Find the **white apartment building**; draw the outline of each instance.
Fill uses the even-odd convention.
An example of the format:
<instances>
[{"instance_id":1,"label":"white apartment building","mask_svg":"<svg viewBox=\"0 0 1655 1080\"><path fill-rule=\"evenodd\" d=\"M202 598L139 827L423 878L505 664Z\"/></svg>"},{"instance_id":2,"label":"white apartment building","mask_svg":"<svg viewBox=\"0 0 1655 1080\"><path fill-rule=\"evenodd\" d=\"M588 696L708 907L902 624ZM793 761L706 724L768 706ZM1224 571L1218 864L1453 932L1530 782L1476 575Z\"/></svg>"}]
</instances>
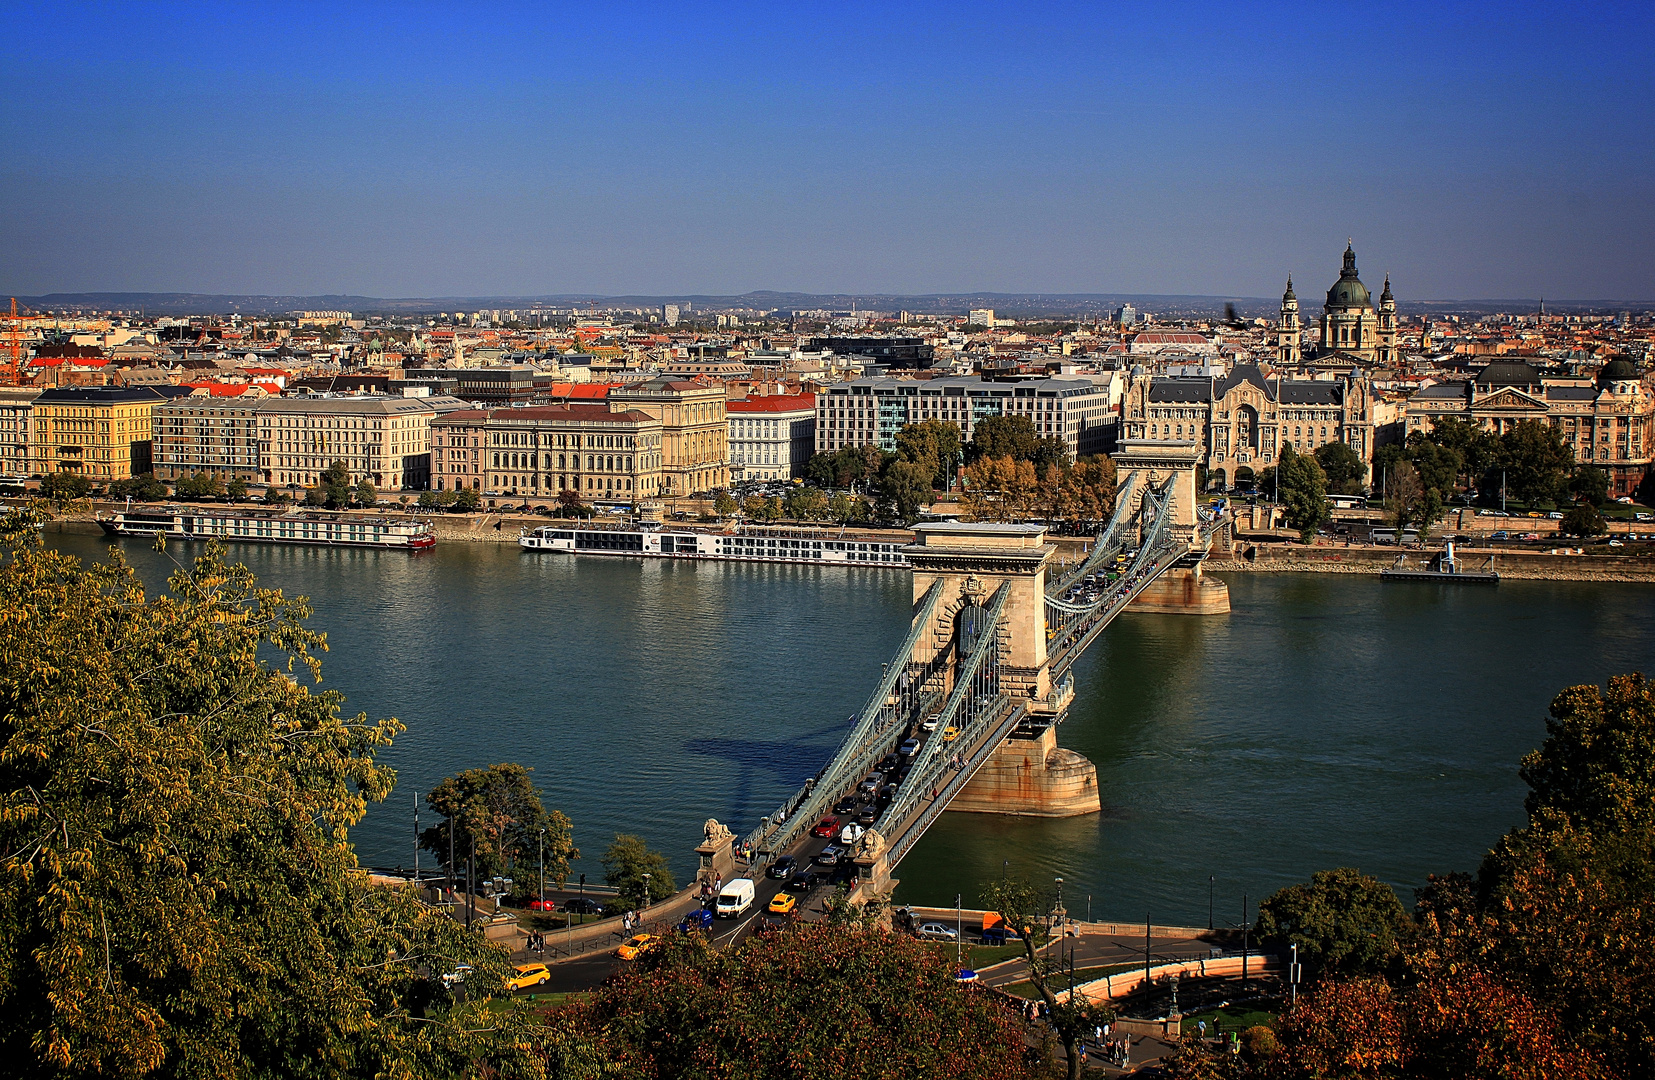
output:
<instances>
[{"instance_id":1,"label":"white apartment building","mask_svg":"<svg viewBox=\"0 0 1655 1080\"><path fill-rule=\"evenodd\" d=\"M0 480L20 482L31 474L30 447L32 440L31 424L32 404L41 392L38 388L20 387L16 388L0 388Z\"/></svg>"},{"instance_id":2,"label":"white apartment building","mask_svg":"<svg viewBox=\"0 0 1655 1080\"><path fill-rule=\"evenodd\" d=\"M1110 387L1079 376L1001 381L968 376L926 380L864 379L830 385L817 395L816 452L832 452L847 446L872 445L894 452L896 433L907 424L936 419L955 423L969 442L977 422L994 416L1025 416L1032 421L1038 436L1062 438L1072 458L1106 452L1116 432L1118 413L1110 404Z\"/></svg>"},{"instance_id":3,"label":"white apartment building","mask_svg":"<svg viewBox=\"0 0 1655 1080\"><path fill-rule=\"evenodd\" d=\"M772 479L787 480L802 474L804 463L814 451L816 421L816 394L760 396L727 401L726 408L729 430L730 471L733 480Z\"/></svg>"}]
</instances>

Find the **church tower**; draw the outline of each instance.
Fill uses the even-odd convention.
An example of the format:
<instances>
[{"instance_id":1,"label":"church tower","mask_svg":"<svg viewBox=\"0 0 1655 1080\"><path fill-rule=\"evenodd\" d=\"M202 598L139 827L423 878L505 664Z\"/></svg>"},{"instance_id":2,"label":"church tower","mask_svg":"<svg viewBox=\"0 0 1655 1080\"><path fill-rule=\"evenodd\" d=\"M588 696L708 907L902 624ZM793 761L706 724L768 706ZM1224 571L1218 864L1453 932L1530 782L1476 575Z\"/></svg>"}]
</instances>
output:
<instances>
[{"instance_id":1,"label":"church tower","mask_svg":"<svg viewBox=\"0 0 1655 1080\"><path fill-rule=\"evenodd\" d=\"M1293 288L1291 276L1289 276L1282 302L1277 338L1277 360L1279 366L1288 367L1297 365L1300 360L1301 326L1298 304Z\"/></svg>"},{"instance_id":2,"label":"church tower","mask_svg":"<svg viewBox=\"0 0 1655 1080\"><path fill-rule=\"evenodd\" d=\"M1387 366L1395 364L1399 359L1397 347L1397 310L1387 273L1385 280L1377 315L1377 336L1376 361L1381 365Z\"/></svg>"},{"instance_id":3,"label":"church tower","mask_svg":"<svg viewBox=\"0 0 1655 1080\"><path fill-rule=\"evenodd\" d=\"M1340 277L1328 291L1321 323L1321 354L1344 353L1368 362L1376 361L1378 319L1370 304L1370 294L1359 278L1353 246L1348 244Z\"/></svg>"}]
</instances>

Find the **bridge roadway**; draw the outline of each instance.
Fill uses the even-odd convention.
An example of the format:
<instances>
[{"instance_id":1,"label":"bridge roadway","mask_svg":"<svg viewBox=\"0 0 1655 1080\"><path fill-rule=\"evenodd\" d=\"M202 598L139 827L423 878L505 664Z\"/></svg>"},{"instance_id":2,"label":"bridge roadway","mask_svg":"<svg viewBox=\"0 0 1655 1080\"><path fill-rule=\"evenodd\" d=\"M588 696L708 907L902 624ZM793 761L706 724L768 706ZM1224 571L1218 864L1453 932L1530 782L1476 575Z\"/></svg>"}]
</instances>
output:
<instances>
[{"instance_id":1,"label":"bridge roadway","mask_svg":"<svg viewBox=\"0 0 1655 1080\"><path fill-rule=\"evenodd\" d=\"M1009 632L1004 614L1011 584L1003 583L985 602L956 645L930 658L916 659L916 651L943 598L940 577L917 603L910 631L840 747L828 764L741 841L762 860L801 850L800 840L834 805L871 780L879 780L878 818L872 830L883 843L887 868L894 868L995 750L1024 721L1052 722L1031 716L1030 701L1012 698L1000 682L1001 637ZM1150 585L1175 566L1197 564L1226 518L1223 514L1203 515L1194 526L1173 523L1174 476L1158 485L1134 471L1121 482L1115 510L1086 559L1046 589L1047 655L1058 709L1073 683L1068 670L1101 631ZM908 738L920 739L920 749L897 775L894 796L874 768ZM1135 529L1139 543L1114 582L1103 581Z\"/></svg>"}]
</instances>

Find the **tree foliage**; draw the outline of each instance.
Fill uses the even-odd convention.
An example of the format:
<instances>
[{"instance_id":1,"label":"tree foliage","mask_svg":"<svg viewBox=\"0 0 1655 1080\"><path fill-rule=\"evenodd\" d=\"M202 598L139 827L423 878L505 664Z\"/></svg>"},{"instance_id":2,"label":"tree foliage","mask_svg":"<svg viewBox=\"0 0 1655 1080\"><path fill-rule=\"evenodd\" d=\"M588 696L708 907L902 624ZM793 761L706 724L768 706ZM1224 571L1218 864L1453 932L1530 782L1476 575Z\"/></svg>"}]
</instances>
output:
<instances>
[{"instance_id":1,"label":"tree foliage","mask_svg":"<svg viewBox=\"0 0 1655 1080\"><path fill-rule=\"evenodd\" d=\"M921 504L931 501L936 467L929 462L915 462L896 459L888 464L879 478L877 487L882 516L910 523L918 517Z\"/></svg>"},{"instance_id":2,"label":"tree foliage","mask_svg":"<svg viewBox=\"0 0 1655 1080\"><path fill-rule=\"evenodd\" d=\"M454 826L454 871L457 875L470 855L475 840L477 874L484 879L521 868L539 868L542 850L547 878L561 887L569 872L569 861L581 855L573 843L571 822L561 811L545 809L528 769L512 762L463 771L442 781L426 795L427 805L443 819L420 834L420 846L446 864L449 857L449 822ZM540 836L545 831L543 848Z\"/></svg>"},{"instance_id":3,"label":"tree foliage","mask_svg":"<svg viewBox=\"0 0 1655 1080\"><path fill-rule=\"evenodd\" d=\"M1318 527L1332 518L1328 502L1326 477L1314 457L1299 454L1289 445L1284 444L1276 470L1276 485L1286 524L1300 532L1301 538L1307 543Z\"/></svg>"},{"instance_id":4,"label":"tree foliage","mask_svg":"<svg viewBox=\"0 0 1655 1080\"><path fill-rule=\"evenodd\" d=\"M729 951L717 951L700 935L673 935L586 1000L552 1018L563 1045L582 1048L602 1074L649 1080L684 1077L730 1080L763 1077L778 1080L1015 1080L1029 1076L1014 1015L989 993L957 984L950 961L937 947L878 929L797 923L781 931L760 932Z\"/></svg>"},{"instance_id":5,"label":"tree foliage","mask_svg":"<svg viewBox=\"0 0 1655 1080\"><path fill-rule=\"evenodd\" d=\"M143 501L158 501L166 499L169 493L167 485L155 478L153 473L145 473L140 476L115 480L108 485L108 493L111 498L120 499L131 498Z\"/></svg>"},{"instance_id":6,"label":"tree foliage","mask_svg":"<svg viewBox=\"0 0 1655 1080\"><path fill-rule=\"evenodd\" d=\"M962 435L957 423L936 419L927 420L904 426L896 436L897 454L905 461L927 467L932 471L927 486L945 490L962 450Z\"/></svg>"},{"instance_id":7,"label":"tree foliage","mask_svg":"<svg viewBox=\"0 0 1655 1080\"><path fill-rule=\"evenodd\" d=\"M641 908L671 895L677 887L666 858L662 853L650 850L641 837L631 834L617 834L602 858L606 884L618 889L621 899L632 907Z\"/></svg>"},{"instance_id":8,"label":"tree foliage","mask_svg":"<svg viewBox=\"0 0 1655 1080\"><path fill-rule=\"evenodd\" d=\"M1409 919L1394 891L1384 883L1349 867L1313 873L1311 881L1280 890L1259 904L1257 930L1262 941L1283 951L1296 944L1301 962L1313 978L1324 971L1346 975L1383 973L1398 955L1400 942L1410 927Z\"/></svg>"},{"instance_id":9,"label":"tree foliage","mask_svg":"<svg viewBox=\"0 0 1655 1080\"><path fill-rule=\"evenodd\" d=\"M1573 449L1563 439L1561 431L1542 421L1524 420L1514 424L1499 436L1499 452L1495 465L1504 471L1508 493L1532 506L1543 501L1561 501L1565 495L1568 476L1574 465Z\"/></svg>"},{"instance_id":10,"label":"tree foliage","mask_svg":"<svg viewBox=\"0 0 1655 1080\"><path fill-rule=\"evenodd\" d=\"M1568 536L1585 537L1607 535L1609 531L1607 523L1596 507L1588 502L1583 502L1565 511L1559 526L1559 531Z\"/></svg>"},{"instance_id":11,"label":"tree foliage","mask_svg":"<svg viewBox=\"0 0 1655 1080\"><path fill-rule=\"evenodd\" d=\"M79 473L61 472L54 472L46 475L41 482L40 487L41 496L61 508L72 502L84 499L90 494L92 487L91 481Z\"/></svg>"},{"instance_id":12,"label":"tree foliage","mask_svg":"<svg viewBox=\"0 0 1655 1080\"><path fill-rule=\"evenodd\" d=\"M1603 505L1609 501L1609 476L1605 470L1589 465L1576 467L1569 481L1569 492L1574 498L1595 508Z\"/></svg>"},{"instance_id":13,"label":"tree foliage","mask_svg":"<svg viewBox=\"0 0 1655 1080\"><path fill-rule=\"evenodd\" d=\"M186 476L180 477L173 486L178 497L186 499L213 499L223 496L226 492L225 486L215 473L194 472Z\"/></svg>"},{"instance_id":14,"label":"tree foliage","mask_svg":"<svg viewBox=\"0 0 1655 1080\"><path fill-rule=\"evenodd\" d=\"M1361 491L1361 485L1367 473L1367 466L1356 452L1343 442L1329 442L1315 450L1314 457L1324 473L1329 491L1338 494L1355 494Z\"/></svg>"},{"instance_id":15,"label":"tree foliage","mask_svg":"<svg viewBox=\"0 0 1655 1080\"><path fill-rule=\"evenodd\" d=\"M445 1076L487 1057L496 1024L479 1023L481 1004L451 1006L434 975L468 962L483 993L505 970L505 955L403 890L371 886L357 868L346 830L390 790L394 775L375 759L403 725L340 715L341 695L316 689L325 637L306 626L307 602L258 587L246 567L227 564L217 546L174 574L167 594L150 596L120 558L92 567L41 548L29 523L14 514L5 519L0 581L0 1043L11 1076Z\"/></svg>"}]
</instances>

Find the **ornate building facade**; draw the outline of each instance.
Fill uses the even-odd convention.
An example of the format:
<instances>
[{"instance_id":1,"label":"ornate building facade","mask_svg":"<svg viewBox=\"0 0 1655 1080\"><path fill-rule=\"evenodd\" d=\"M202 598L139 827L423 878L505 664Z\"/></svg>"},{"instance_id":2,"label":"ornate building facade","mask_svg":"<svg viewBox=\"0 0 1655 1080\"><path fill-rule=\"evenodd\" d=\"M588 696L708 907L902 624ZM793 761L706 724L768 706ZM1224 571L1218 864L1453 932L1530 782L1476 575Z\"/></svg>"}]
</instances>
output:
<instances>
[{"instance_id":1,"label":"ornate building facade","mask_svg":"<svg viewBox=\"0 0 1655 1080\"><path fill-rule=\"evenodd\" d=\"M1327 292L1320 324L1320 340L1314 356L1320 368L1386 367L1397 362L1398 312L1387 274L1377 310L1372 305L1370 292L1360 279L1353 247L1348 244L1339 278ZM1277 364L1284 368L1296 367L1308 359L1300 354L1301 326L1299 308L1290 277L1283 298L1277 336Z\"/></svg>"}]
</instances>

